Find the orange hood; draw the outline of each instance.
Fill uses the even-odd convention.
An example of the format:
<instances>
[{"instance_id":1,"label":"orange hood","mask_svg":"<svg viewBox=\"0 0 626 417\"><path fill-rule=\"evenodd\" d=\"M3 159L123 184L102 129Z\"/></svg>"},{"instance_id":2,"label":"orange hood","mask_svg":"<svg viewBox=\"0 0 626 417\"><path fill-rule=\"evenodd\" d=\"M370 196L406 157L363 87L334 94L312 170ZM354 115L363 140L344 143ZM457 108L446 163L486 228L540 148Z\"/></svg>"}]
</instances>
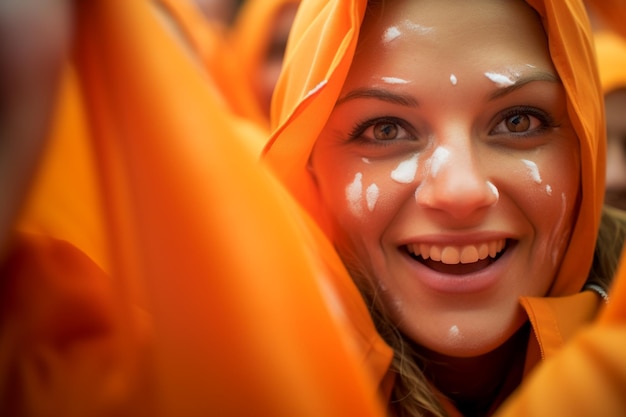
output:
<instances>
[{"instance_id":1,"label":"orange hood","mask_svg":"<svg viewBox=\"0 0 626 417\"><path fill-rule=\"evenodd\" d=\"M264 158L294 195L315 218L320 218L321 210L314 185L306 166L312 148L329 115L340 92L352 61L367 0L305 0L301 5L293 27L284 69L274 94L272 113L273 135L265 149ZM594 63L595 58L591 31L583 4L576 0L528 0L529 4L540 14L549 39L549 45L555 66L563 82L568 97L568 112L580 141L581 157L581 202L571 241L549 296L559 296L576 293L583 287L588 271L591 265L604 194L605 148L604 118L599 78Z\"/></svg>"}]
</instances>

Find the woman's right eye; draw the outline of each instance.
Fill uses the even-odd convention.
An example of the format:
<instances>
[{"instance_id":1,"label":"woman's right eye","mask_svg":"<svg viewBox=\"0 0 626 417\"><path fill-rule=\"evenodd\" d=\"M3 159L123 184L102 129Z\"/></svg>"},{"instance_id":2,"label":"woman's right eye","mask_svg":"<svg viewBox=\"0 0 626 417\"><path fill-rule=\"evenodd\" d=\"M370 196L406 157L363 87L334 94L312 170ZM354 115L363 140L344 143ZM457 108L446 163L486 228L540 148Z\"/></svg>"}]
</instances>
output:
<instances>
[{"instance_id":1,"label":"woman's right eye","mask_svg":"<svg viewBox=\"0 0 626 417\"><path fill-rule=\"evenodd\" d=\"M373 142L388 142L398 140L413 140L414 136L409 133L402 125L400 121L393 119L384 118L382 119L376 119L367 121L356 126L351 135L352 138Z\"/></svg>"}]
</instances>

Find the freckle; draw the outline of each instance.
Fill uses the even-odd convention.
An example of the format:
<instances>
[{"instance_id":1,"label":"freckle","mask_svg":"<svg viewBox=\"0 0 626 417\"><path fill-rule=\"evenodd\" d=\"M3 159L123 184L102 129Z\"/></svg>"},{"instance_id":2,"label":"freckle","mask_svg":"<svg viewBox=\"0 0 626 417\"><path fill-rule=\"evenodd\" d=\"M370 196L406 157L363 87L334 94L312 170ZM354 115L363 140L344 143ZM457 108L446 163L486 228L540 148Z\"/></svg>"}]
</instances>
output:
<instances>
[{"instance_id":1,"label":"freckle","mask_svg":"<svg viewBox=\"0 0 626 417\"><path fill-rule=\"evenodd\" d=\"M377 185L375 184L371 184L366 190L366 198L367 206L370 212L374 210L377 201L379 196L379 189Z\"/></svg>"},{"instance_id":2,"label":"freckle","mask_svg":"<svg viewBox=\"0 0 626 417\"><path fill-rule=\"evenodd\" d=\"M411 183L414 179L417 171L418 165L418 154L414 154L407 160L401 162L391 173L391 177L395 182L406 184Z\"/></svg>"},{"instance_id":3,"label":"freckle","mask_svg":"<svg viewBox=\"0 0 626 417\"><path fill-rule=\"evenodd\" d=\"M546 186L546 192L550 197L552 194L552 188L549 184L547 185Z\"/></svg>"},{"instance_id":4,"label":"freckle","mask_svg":"<svg viewBox=\"0 0 626 417\"><path fill-rule=\"evenodd\" d=\"M525 160L521 160L521 161L528 169L531 177L535 183L539 184L543 183L537 166L533 161Z\"/></svg>"},{"instance_id":5,"label":"freckle","mask_svg":"<svg viewBox=\"0 0 626 417\"><path fill-rule=\"evenodd\" d=\"M346 188L346 198L350 208L353 214L358 215L362 214L361 204L363 191L362 186L362 173L358 172L355 176L353 182L349 184Z\"/></svg>"},{"instance_id":6,"label":"freckle","mask_svg":"<svg viewBox=\"0 0 626 417\"><path fill-rule=\"evenodd\" d=\"M450 81L452 85L457 85L457 77L453 74L451 74L450 77Z\"/></svg>"}]
</instances>

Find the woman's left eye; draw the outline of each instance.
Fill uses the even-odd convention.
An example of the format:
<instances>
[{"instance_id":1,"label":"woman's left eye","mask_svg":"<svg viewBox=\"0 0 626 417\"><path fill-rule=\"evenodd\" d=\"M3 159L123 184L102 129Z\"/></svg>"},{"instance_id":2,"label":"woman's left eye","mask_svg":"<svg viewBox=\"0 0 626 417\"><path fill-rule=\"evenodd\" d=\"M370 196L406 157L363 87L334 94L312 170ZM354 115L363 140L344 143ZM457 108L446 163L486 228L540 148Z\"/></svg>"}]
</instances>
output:
<instances>
[{"instance_id":1,"label":"woman's left eye","mask_svg":"<svg viewBox=\"0 0 626 417\"><path fill-rule=\"evenodd\" d=\"M550 125L548 116L537 110L525 110L519 109L507 112L503 115L501 120L493 129L491 134L529 134L544 129Z\"/></svg>"}]
</instances>

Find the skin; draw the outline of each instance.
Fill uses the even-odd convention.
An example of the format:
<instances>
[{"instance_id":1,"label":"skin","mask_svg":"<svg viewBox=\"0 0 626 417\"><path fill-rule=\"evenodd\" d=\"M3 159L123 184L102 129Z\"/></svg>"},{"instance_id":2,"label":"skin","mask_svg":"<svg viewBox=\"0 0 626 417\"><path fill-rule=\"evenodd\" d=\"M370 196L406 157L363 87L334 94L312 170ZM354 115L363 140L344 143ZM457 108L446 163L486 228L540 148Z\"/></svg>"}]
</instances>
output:
<instances>
[{"instance_id":1,"label":"skin","mask_svg":"<svg viewBox=\"0 0 626 417\"><path fill-rule=\"evenodd\" d=\"M607 152L606 203L614 207L626 210L626 88L622 88L608 93L605 97L605 102L607 129Z\"/></svg>"},{"instance_id":2,"label":"skin","mask_svg":"<svg viewBox=\"0 0 626 417\"><path fill-rule=\"evenodd\" d=\"M9 0L0 2L0 228L0 260L4 256L13 223L23 203L45 142L57 92L60 73L68 50L71 32L71 4L67 0Z\"/></svg>"},{"instance_id":3,"label":"skin","mask_svg":"<svg viewBox=\"0 0 626 417\"><path fill-rule=\"evenodd\" d=\"M564 255L575 215L580 179L578 141L567 115L565 94L551 61L541 23L532 9L523 2L465 1L419 1L401 0L385 2L384 14L376 10L364 24L356 55L340 97L311 155L310 167L325 205L334 238L345 260L371 281L388 312L404 334L424 348L423 356L455 366L435 370L438 388L454 397L479 399L490 395L511 367L507 362L526 344L510 342L527 319L518 302L519 296L545 296ZM504 244L500 256L475 262L483 244L491 245L492 255ZM420 245L430 249L430 256L446 258L448 264L422 260ZM374 184L379 192L374 206L367 203L367 190ZM459 264L459 255L469 263Z\"/></svg>"}]
</instances>

